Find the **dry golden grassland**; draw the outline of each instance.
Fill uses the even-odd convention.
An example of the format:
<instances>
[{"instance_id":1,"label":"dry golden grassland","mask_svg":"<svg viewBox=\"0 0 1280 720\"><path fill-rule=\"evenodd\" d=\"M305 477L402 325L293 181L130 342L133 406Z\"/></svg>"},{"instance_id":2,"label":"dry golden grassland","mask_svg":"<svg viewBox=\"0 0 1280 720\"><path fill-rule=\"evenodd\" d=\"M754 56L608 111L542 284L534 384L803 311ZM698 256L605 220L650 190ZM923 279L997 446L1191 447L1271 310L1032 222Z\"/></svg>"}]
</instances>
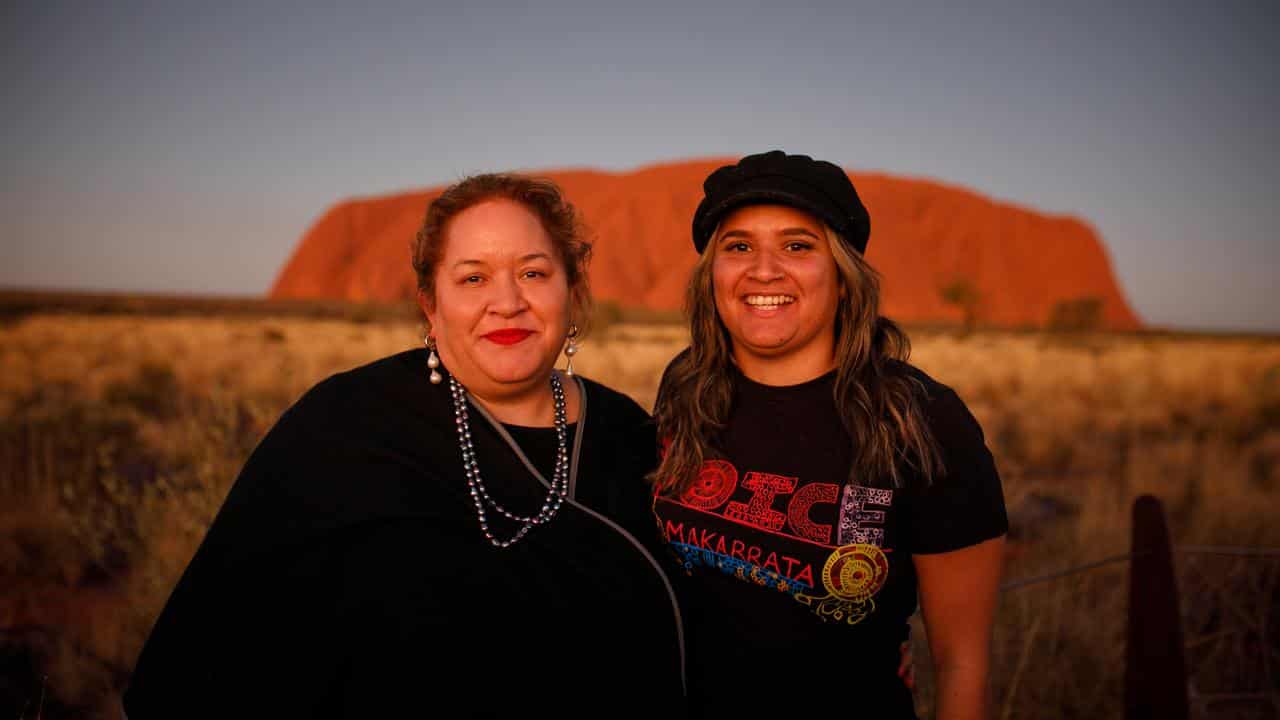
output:
<instances>
[{"instance_id":1,"label":"dry golden grassland","mask_svg":"<svg viewBox=\"0 0 1280 720\"><path fill-rule=\"evenodd\" d=\"M13 317L0 327L0 717L107 717L155 616L246 456L281 411L311 385L330 374L419 344L415 324L371 316L352 321L298 317L33 314ZM1175 544L1280 547L1280 339L1046 334L915 332L915 364L958 390L983 425L1000 467L1014 526L1007 576L1019 579L1127 551L1131 500L1146 492L1165 500ZM1126 566L1118 564L1004 593L995 637L993 703L997 718L1121 716ZM1178 562L1192 685L1200 693L1254 694L1280 686L1280 561L1179 555ZM618 388L649 406L663 365L686 343L682 329L668 325L613 324L588 339L576 362L580 372ZM1277 717L1275 695L1202 704L1205 717ZM915 633L922 714L932 706L926 642Z\"/></svg>"}]
</instances>

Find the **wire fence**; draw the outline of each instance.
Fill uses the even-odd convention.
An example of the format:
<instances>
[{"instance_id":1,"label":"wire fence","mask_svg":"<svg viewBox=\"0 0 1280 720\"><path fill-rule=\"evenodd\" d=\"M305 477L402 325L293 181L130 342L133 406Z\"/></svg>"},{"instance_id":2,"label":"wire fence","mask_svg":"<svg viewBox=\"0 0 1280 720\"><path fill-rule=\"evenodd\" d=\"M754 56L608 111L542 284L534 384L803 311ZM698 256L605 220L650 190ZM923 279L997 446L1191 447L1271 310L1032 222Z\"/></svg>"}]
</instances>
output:
<instances>
[{"instance_id":1,"label":"wire fence","mask_svg":"<svg viewBox=\"0 0 1280 720\"><path fill-rule=\"evenodd\" d=\"M1095 561L1039 575L1004 582L999 589L1004 592L1042 583L1105 566L1129 561L1136 557L1149 556L1151 552L1128 552L1111 556ZM1220 546L1198 546L1190 545L1173 547L1174 552L1186 555L1213 555L1247 557L1280 558L1280 548Z\"/></svg>"},{"instance_id":2,"label":"wire fence","mask_svg":"<svg viewBox=\"0 0 1280 720\"><path fill-rule=\"evenodd\" d=\"M1006 581L1000 587L1001 593L1041 584L1076 575L1107 566L1130 562L1136 559L1160 562L1155 556L1164 555L1168 564L1173 556L1213 556L1260 560L1280 559L1280 548L1207 545L1190 545L1172 546L1165 544L1162 548L1138 550L1112 555L1090 562L1042 574ZM1275 690L1260 692L1228 692L1200 693L1191 677L1186 675L1187 695L1178 713L1178 717L1188 717L1187 711L1196 717L1207 717L1212 706L1241 703L1270 705L1276 716L1280 718L1280 694ZM1268 678L1272 677L1271 665L1268 658L1272 651L1262 648L1262 673ZM1265 645L1267 633L1263 628L1260 638ZM1185 653L1186 647L1179 641L1175 644ZM1146 713L1139 711L1133 717L1146 717ZM1130 603L1139 602L1131 593ZM1134 621L1131 607L1130 622ZM1143 547L1153 547L1144 543ZM1129 706L1131 712L1135 706Z\"/></svg>"}]
</instances>

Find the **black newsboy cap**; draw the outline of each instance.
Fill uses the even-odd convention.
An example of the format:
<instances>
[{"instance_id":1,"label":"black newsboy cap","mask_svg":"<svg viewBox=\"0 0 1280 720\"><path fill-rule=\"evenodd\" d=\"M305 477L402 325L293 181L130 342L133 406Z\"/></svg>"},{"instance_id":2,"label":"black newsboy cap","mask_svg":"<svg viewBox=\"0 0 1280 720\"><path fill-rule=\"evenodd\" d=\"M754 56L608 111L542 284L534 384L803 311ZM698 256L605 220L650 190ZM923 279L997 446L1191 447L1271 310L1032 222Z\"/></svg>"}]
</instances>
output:
<instances>
[{"instance_id":1,"label":"black newsboy cap","mask_svg":"<svg viewBox=\"0 0 1280 720\"><path fill-rule=\"evenodd\" d=\"M729 211L747 204L774 203L792 206L811 213L826 223L860 254L864 253L870 233L869 215L846 173L836 165L804 155L789 155L779 150L743 157L737 164L720 167L707 177L703 185L704 197L695 211L692 225L694 246L699 253L704 250L717 225Z\"/></svg>"}]
</instances>

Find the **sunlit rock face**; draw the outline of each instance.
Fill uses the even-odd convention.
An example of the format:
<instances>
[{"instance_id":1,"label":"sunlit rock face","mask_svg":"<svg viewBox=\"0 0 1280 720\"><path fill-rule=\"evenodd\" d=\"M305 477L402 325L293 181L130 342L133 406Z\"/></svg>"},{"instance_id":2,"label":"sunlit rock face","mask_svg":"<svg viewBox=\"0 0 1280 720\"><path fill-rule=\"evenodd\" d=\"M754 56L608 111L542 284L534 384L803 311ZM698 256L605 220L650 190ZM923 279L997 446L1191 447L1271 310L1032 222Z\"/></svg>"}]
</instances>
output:
<instances>
[{"instance_id":1,"label":"sunlit rock face","mask_svg":"<svg viewBox=\"0 0 1280 720\"><path fill-rule=\"evenodd\" d=\"M873 219L867 257L883 276L883 314L905 322L959 322L965 313L947 289L962 286L978 323L1011 327L1044 327L1070 303L1093 305L1096 324L1109 329L1134 329L1141 325L1117 283L1108 256L1098 236L1086 223L1073 217L1048 215L994 200L956 186L879 174L849 173ZM662 164L619 173L582 170L538 171L559 184L582 213L594 240L591 282L596 299L655 309L679 309L694 256L689 227L705 176L728 158ZM329 298L390 301L412 297L415 286L408 250L429 203L443 188L344 201L326 211L304 235L270 291L275 298Z\"/></svg>"}]
</instances>

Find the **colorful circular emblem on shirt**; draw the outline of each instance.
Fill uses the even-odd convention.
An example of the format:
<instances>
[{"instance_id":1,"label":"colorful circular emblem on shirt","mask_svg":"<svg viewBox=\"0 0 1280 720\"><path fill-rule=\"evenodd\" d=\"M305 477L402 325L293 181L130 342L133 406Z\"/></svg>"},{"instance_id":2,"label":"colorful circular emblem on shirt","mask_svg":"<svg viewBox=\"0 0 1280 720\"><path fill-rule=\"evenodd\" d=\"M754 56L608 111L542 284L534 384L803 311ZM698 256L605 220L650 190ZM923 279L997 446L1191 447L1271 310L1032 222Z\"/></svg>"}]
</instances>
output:
<instances>
[{"instance_id":1,"label":"colorful circular emblem on shirt","mask_svg":"<svg viewBox=\"0 0 1280 720\"><path fill-rule=\"evenodd\" d=\"M861 602L869 599L882 588L887 578L889 566L887 556L879 547L869 544L858 543L841 546L831 553L824 566L822 574L823 583L830 594L841 599Z\"/></svg>"},{"instance_id":2,"label":"colorful circular emblem on shirt","mask_svg":"<svg viewBox=\"0 0 1280 720\"><path fill-rule=\"evenodd\" d=\"M737 487L738 475L733 465L723 460L710 460L703 463L697 480L686 490L681 499L685 503L693 507L705 510L712 510L725 503Z\"/></svg>"}]
</instances>

